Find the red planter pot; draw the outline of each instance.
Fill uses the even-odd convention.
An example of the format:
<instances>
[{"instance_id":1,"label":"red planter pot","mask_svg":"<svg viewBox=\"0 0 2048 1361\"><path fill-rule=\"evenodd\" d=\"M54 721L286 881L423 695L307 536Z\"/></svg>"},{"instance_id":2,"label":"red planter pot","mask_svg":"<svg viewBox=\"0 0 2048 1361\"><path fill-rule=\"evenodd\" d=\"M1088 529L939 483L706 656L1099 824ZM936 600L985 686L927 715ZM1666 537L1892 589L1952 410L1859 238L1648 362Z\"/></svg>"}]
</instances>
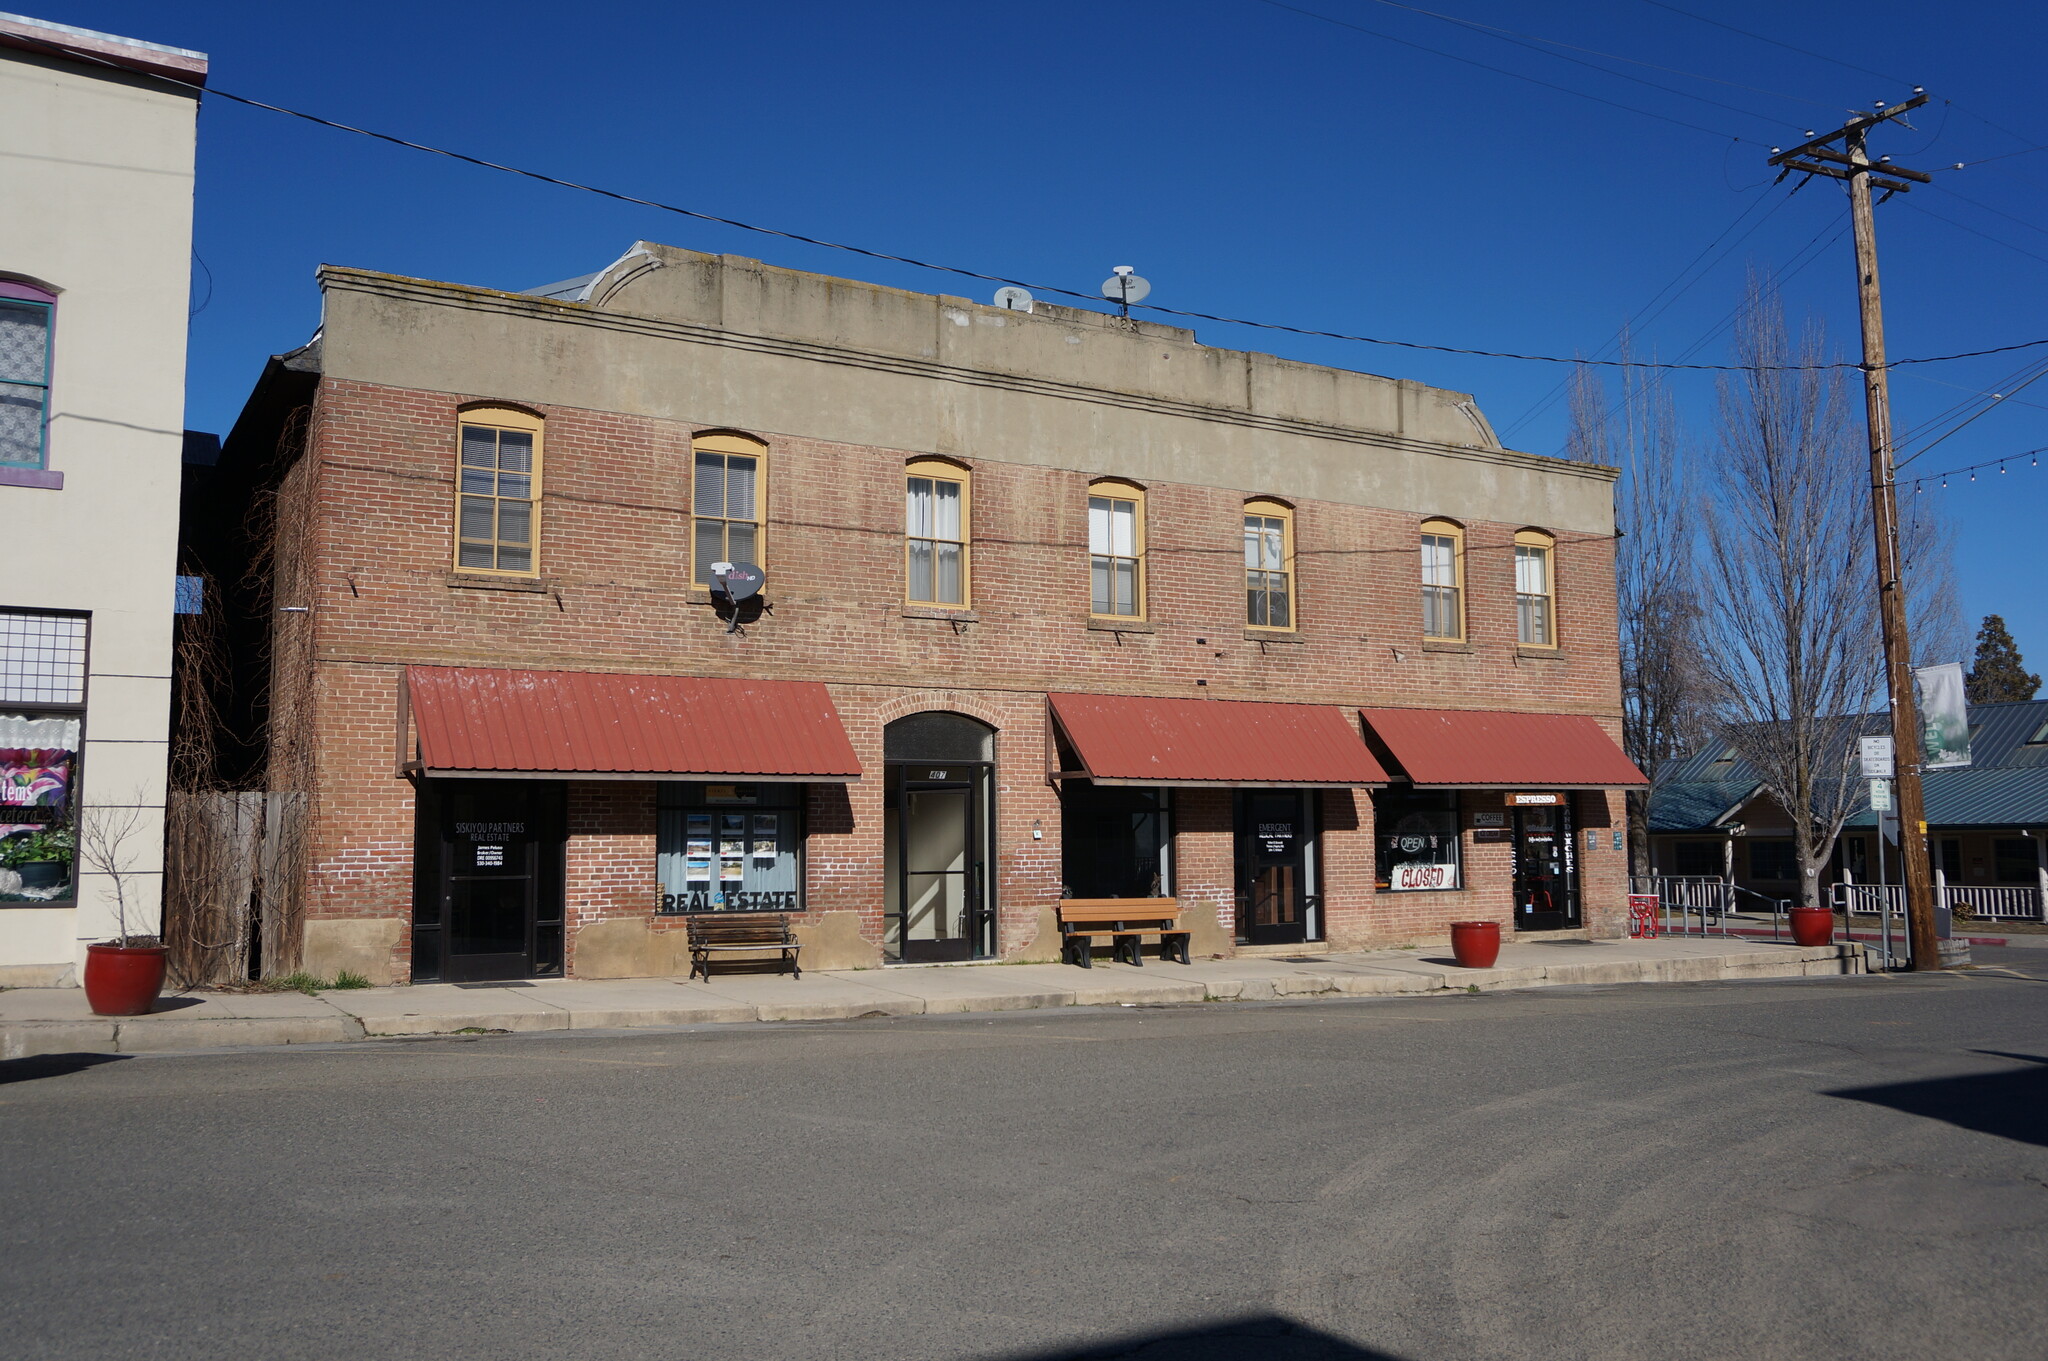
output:
<instances>
[{"instance_id":1,"label":"red planter pot","mask_svg":"<svg viewBox=\"0 0 2048 1361\"><path fill-rule=\"evenodd\" d=\"M88 945L83 985L92 1012L104 1016L133 1016L149 1013L159 996L165 979L167 949L163 947L125 947L108 944Z\"/></svg>"},{"instance_id":2,"label":"red planter pot","mask_svg":"<svg viewBox=\"0 0 2048 1361\"><path fill-rule=\"evenodd\" d=\"M1789 911L1791 933L1795 944L1802 946L1820 946L1832 943L1834 924L1833 912L1829 909L1817 907L1791 907Z\"/></svg>"},{"instance_id":3,"label":"red planter pot","mask_svg":"<svg viewBox=\"0 0 2048 1361\"><path fill-rule=\"evenodd\" d=\"M1452 948L1457 964L1470 968L1489 968L1496 962L1500 948L1500 924L1492 921L1467 921L1451 923Z\"/></svg>"}]
</instances>

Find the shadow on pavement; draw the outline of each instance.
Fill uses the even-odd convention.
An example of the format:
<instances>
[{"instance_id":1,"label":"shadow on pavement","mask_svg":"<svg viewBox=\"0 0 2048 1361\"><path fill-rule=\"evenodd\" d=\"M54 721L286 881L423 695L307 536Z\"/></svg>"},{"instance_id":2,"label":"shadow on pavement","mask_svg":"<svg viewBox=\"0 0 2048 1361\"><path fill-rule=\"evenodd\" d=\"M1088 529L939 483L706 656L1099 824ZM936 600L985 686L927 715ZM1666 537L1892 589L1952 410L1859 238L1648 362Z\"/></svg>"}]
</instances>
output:
<instances>
[{"instance_id":1,"label":"shadow on pavement","mask_svg":"<svg viewBox=\"0 0 2048 1361\"><path fill-rule=\"evenodd\" d=\"M105 1064L125 1061L129 1055L82 1052L33 1056L9 1060L0 1060L0 1085L67 1075Z\"/></svg>"},{"instance_id":2,"label":"shadow on pavement","mask_svg":"<svg viewBox=\"0 0 2048 1361\"><path fill-rule=\"evenodd\" d=\"M1202 1325L1183 1330L1135 1333L1078 1347L1005 1354L1000 1361L1401 1361L1391 1354L1364 1347L1277 1314L1261 1314Z\"/></svg>"},{"instance_id":3,"label":"shadow on pavement","mask_svg":"<svg viewBox=\"0 0 2048 1361\"><path fill-rule=\"evenodd\" d=\"M1995 1051L1973 1051L2033 1065L2007 1071L1840 1090L1824 1094L1886 1106L1899 1111L2030 1144L2048 1147L2048 1058Z\"/></svg>"}]
</instances>

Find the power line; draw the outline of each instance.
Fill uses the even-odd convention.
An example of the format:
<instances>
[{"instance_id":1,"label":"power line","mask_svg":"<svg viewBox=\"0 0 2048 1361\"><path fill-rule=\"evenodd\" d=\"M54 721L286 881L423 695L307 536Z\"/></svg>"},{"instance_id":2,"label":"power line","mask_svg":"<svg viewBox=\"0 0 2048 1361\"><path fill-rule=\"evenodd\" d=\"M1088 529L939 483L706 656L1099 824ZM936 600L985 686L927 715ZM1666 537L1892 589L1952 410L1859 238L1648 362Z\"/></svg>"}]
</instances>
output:
<instances>
[{"instance_id":1,"label":"power line","mask_svg":"<svg viewBox=\"0 0 2048 1361\"><path fill-rule=\"evenodd\" d=\"M1944 223L1992 242L2041 263L2048 264L2048 256L2041 255L1974 227L1928 209L1915 202L1907 201L1905 206Z\"/></svg>"},{"instance_id":2,"label":"power line","mask_svg":"<svg viewBox=\"0 0 2048 1361\"><path fill-rule=\"evenodd\" d=\"M1493 65L1348 21L1274 0L1259 0L1265 4L1322 22L1425 52L1508 77L1720 138L1740 142L1749 140L1696 124Z\"/></svg>"},{"instance_id":3,"label":"power line","mask_svg":"<svg viewBox=\"0 0 2048 1361\"><path fill-rule=\"evenodd\" d=\"M1823 61L1897 84L1910 84L1910 82L1817 52L1802 48L1719 21L1678 7L1661 0L1645 0L1645 2L1679 15L1802 55Z\"/></svg>"},{"instance_id":4,"label":"power line","mask_svg":"<svg viewBox=\"0 0 2048 1361\"><path fill-rule=\"evenodd\" d=\"M1100 295L915 258L744 221L587 184L368 129L209 86L207 95L361 136L507 174L741 230L912 267L1100 304ZM1130 303L1132 309L1176 317L1308 337L1443 354L1557 364L1718 372L1862 368L1849 361L1769 366L1626 361L1481 349L1325 330L1144 303ZM1891 367L1953 361L2048 346L2048 337L1970 351L1889 361ZM141 74L106 59L56 43L14 35L17 40L132 74Z\"/></svg>"}]
</instances>

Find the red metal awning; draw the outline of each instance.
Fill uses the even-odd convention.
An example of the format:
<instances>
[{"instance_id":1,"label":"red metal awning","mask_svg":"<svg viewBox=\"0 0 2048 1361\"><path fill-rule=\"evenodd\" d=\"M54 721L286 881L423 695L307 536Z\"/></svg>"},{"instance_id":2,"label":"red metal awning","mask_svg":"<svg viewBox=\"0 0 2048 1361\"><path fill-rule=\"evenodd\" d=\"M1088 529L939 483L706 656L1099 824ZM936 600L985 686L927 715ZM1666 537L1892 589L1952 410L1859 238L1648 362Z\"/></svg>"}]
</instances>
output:
<instances>
[{"instance_id":1,"label":"red metal awning","mask_svg":"<svg viewBox=\"0 0 2048 1361\"><path fill-rule=\"evenodd\" d=\"M1344 710L1335 706L1248 701L1174 699L1082 694L1050 694L1050 711L1082 769L1057 773L1085 776L1107 785L1361 787L1384 785L1388 778Z\"/></svg>"},{"instance_id":2,"label":"red metal awning","mask_svg":"<svg viewBox=\"0 0 2048 1361\"><path fill-rule=\"evenodd\" d=\"M417 767L427 774L518 777L742 779L749 781L845 782L860 778L861 768L825 685L813 682L413 666L405 672L405 701L417 732Z\"/></svg>"},{"instance_id":3,"label":"red metal awning","mask_svg":"<svg viewBox=\"0 0 2048 1361\"><path fill-rule=\"evenodd\" d=\"M1588 716L1513 712L1422 709L1368 709L1360 711L1376 753L1391 761L1417 786L1484 789L1600 789L1645 786L1648 782L1597 720Z\"/></svg>"}]
</instances>

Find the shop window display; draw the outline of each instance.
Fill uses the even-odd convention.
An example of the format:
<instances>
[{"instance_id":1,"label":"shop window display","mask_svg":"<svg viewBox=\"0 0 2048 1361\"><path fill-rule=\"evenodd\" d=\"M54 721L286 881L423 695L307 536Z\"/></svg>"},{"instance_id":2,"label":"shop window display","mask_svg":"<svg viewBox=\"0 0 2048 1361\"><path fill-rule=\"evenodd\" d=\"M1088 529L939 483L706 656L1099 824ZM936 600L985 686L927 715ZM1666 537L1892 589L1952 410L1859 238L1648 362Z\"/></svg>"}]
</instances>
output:
<instances>
[{"instance_id":1,"label":"shop window display","mask_svg":"<svg viewBox=\"0 0 2048 1361\"><path fill-rule=\"evenodd\" d=\"M1458 798L1456 792L1420 792L1385 790L1374 793L1377 888L1382 891L1449 890L1462 888Z\"/></svg>"},{"instance_id":2,"label":"shop window display","mask_svg":"<svg viewBox=\"0 0 2048 1361\"><path fill-rule=\"evenodd\" d=\"M663 783L658 798L657 853L660 896L657 911L663 914L750 911L793 912L802 911L802 784L723 785Z\"/></svg>"}]
</instances>

